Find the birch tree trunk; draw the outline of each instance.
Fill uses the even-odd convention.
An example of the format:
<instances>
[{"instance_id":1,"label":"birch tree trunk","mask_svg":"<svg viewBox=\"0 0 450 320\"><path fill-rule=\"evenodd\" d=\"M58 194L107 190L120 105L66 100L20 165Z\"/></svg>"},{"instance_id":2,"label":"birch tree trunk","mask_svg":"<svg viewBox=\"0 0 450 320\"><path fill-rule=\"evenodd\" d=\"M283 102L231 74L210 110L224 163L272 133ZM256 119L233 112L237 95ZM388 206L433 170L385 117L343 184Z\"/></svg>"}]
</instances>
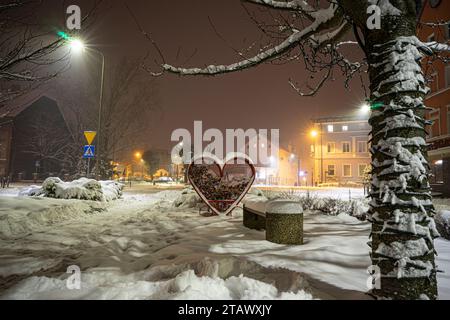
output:
<instances>
[{"instance_id":1,"label":"birch tree trunk","mask_svg":"<svg viewBox=\"0 0 450 320\"><path fill-rule=\"evenodd\" d=\"M393 299L437 299L437 290L434 239L438 236L433 218L434 210L429 182L429 174L430 170L427 159L425 107L423 100L428 91L425 82L420 63L422 56L416 36L416 10L410 6L414 1L392 1L402 11L403 15L383 17L383 26L381 30L365 30L364 35L367 58L370 65L369 69L371 89L372 115L370 121L372 128L372 156L373 166L371 214L372 229L371 256L373 264L381 269L381 288L372 291L377 297Z\"/></svg>"}]
</instances>

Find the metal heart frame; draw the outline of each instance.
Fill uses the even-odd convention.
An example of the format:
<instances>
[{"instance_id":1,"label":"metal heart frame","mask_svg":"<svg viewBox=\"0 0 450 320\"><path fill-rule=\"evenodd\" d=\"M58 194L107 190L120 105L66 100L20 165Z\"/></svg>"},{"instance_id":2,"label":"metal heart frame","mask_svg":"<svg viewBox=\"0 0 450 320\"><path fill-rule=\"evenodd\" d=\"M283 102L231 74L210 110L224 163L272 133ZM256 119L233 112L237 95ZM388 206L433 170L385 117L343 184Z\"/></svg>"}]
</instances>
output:
<instances>
[{"instance_id":1,"label":"metal heart frame","mask_svg":"<svg viewBox=\"0 0 450 320\"><path fill-rule=\"evenodd\" d=\"M232 153L227 156L224 161L211 154L206 153L206 154L201 155L193 158L192 162L188 168L188 179L191 184L196 192L202 200L212 211L218 215L229 215L239 204L248 193L250 190L255 180L256 176L256 170L251 160L247 155L239 153ZM216 165L219 170L220 176L222 179L225 169L230 161L244 160L244 163L248 165L251 170L252 174L251 179L242 193L230 206L225 212L218 211L218 209L211 205L210 200L205 197L202 192L196 184L191 179L189 173L192 167L199 164L195 163L200 160L204 161L206 159L213 160L212 165Z\"/></svg>"}]
</instances>

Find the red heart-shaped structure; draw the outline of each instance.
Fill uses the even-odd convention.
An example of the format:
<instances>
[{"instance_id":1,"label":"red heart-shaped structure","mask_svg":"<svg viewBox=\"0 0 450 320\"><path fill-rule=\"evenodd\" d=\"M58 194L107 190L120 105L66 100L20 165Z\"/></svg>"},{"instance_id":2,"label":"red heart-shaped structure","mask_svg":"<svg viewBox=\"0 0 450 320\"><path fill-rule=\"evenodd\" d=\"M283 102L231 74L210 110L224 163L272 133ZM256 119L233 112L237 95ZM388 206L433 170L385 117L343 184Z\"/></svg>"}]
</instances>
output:
<instances>
[{"instance_id":1,"label":"red heart-shaped structure","mask_svg":"<svg viewBox=\"0 0 450 320\"><path fill-rule=\"evenodd\" d=\"M225 162L222 167L213 157L202 156L201 161L197 160L188 167L188 179L195 190L208 207L218 215L222 214L227 215L232 212L245 196L248 192L253 184L256 174L255 168L247 158L235 157Z\"/></svg>"}]
</instances>

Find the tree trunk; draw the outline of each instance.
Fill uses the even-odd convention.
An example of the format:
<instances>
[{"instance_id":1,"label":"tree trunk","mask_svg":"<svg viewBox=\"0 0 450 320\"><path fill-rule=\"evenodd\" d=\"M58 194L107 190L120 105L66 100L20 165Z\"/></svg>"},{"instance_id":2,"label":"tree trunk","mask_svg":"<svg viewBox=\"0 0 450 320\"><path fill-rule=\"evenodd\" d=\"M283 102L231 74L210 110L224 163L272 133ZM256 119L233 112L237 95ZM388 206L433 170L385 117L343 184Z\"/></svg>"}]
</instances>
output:
<instances>
[{"instance_id":1,"label":"tree trunk","mask_svg":"<svg viewBox=\"0 0 450 320\"><path fill-rule=\"evenodd\" d=\"M421 57L415 36L416 26L415 9L408 14L400 16L383 17L383 30L365 30L364 35L370 75L372 112L370 123L372 127L372 159L373 171L370 214L372 225L371 257L373 265L379 267L381 272L381 287L374 290L373 294L380 298L397 299L437 299L437 289L434 240L438 235L434 222L434 210L429 182L429 174L430 170L427 159L425 107L423 101L428 90L425 83L420 64ZM401 8L404 13L409 8Z\"/></svg>"}]
</instances>

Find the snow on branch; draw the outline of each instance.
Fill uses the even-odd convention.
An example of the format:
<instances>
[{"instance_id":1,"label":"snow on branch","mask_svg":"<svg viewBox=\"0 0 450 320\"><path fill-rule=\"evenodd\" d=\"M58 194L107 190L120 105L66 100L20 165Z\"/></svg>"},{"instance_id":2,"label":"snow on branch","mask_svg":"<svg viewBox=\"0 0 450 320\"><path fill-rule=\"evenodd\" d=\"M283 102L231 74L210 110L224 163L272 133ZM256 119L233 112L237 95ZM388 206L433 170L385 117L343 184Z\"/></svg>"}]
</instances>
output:
<instances>
[{"instance_id":1,"label":"snow on branch","mask_svg":"<svg viewBox=\"0 0 450 320\"><path fill-rule=\"evenodd\" d=\"M311 19L317 19L317 12L321 10L316 10L305 1L303 0L294 0L286 2L281 1L267 0L245 0L251 3L265 6L276 9L281 9L301 12Z\"/></svg>"},{"instance_id":2,"label":"snow on branch","mask_svg":"<svg viewBox=\"0 0 450 320\"><path fill-rule=\"evenodd\" d=\"M295 32L280 44L274 47L260 53L253 57L228 65L211 65L204 68L179 68L167 64L162 65L164 70L182 75L214 75L224 73L232 72L245 69L263 62L277 57L293 48L304 36L304 32L294 31Z\"/></svg>"},{"instance_id":3,"label":"snow on branch","mask_svg":"<svg viewBox=\"0 0 450 320\"><path fill-rule=\"evenodd\" d=\"M315 48L319 48L330 43L335 41L342 36L348 31L351 26L346 22L348 21L344 21L338 28L329 32L326 32L317 36L313 34L310 38L314 44Z\"/></svg>"},{"instance_id":4,"label":"snow on branch","mask_svg":"<svg viewBox=\"0 0 450 320\"><path fill-rule=\"evenodd\" d=\"M284 2L285 1L265 0L246 0L246 1L257 4L264 5L274 8L278 9L282 9L299 10L306 12L312 12L317 11L309 5L307 1L301 0L295 0Z\"/></svg>"},{"instance_id":5,"label":"snow on branch","mask_svg":"<svg viewBox=\"0 0 450 320\"><path fill-rule=\"evenodd\" d=\"M431 49L434 53L445 52L450 53L450 45L448 44L444 44L436 42L430 42L428 43L424 43L424 45Z\"/></svg>"},{"instance_id":6,"label":"snow on branch","mask_svg":"<svg viewBox=\"0 0 450 320\"><path fill-rule=\"evenodd\" d=\"M338 26L342 26L342 15L338 13L338 6L332 4L326 9L317 10L317 18L308 26L301 30L293 29L291 34L286 39L276 46L261 52L254 56L229 65L211 65L204 68L185 68L177 67L164 63L161 67L166 71L181 75L205 75L209 76L233 72L243 70L270 60L278 58L295 47L301 42L309 39L323 31ZM325 37L328 41L332 40L333 33L329 33L327 37ZM340 35L339 28L338 31L334 34L335 36Z\"/></svg>"}]
</instances>

